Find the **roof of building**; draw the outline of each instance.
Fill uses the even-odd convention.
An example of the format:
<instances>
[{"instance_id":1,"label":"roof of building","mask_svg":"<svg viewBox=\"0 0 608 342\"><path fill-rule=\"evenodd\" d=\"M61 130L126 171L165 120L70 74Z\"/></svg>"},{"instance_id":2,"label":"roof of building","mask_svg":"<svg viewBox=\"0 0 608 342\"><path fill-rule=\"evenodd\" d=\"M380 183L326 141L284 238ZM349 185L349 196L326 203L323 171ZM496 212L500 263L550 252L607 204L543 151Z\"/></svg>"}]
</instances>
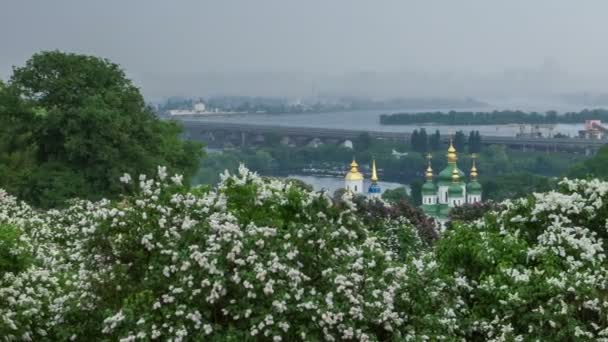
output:
<instances>
[{"instance_id":1,"label":"roof of building","mask_svg":"<svg viewBox=\"0 0 608 342\"><path fill-rule=\"evenodd\" d=\"M431 181L428 181L423 184L422 189L423 194L429 195L434 194L435 194L437 190L437 186Z\"/></svg>"},{"instance_id":2,"label":"roof of building","mask_svg":"<svg viewBox=\"0 0 608 342\"><path fill-rule=\"evenodd\" d=\"M482 190L482 188L481 184L477 181L478 171L476 167L475 157L474 159L473 157L472 168L471 166L470 176L471 180L467 185L467 192L469 193L476 194L480 194Z\"/></svg>"},{"instance_id":3,"label":"roof of building","mask_svg":"<svg viewBox=\"0 0 608 342\"><path fill-rule=\"evenodd\" d=\"M464 172L459 169L458 168L456 164L448 164L444 170L443 170L438 174L437 178L439 182L450 182L452 181L453 171L455 167L458 171L459 177L463 179L465 175Z\"/></svg>"},{"instance_id":4,"label":"roof of building","mask_svg":"<svg viewBox=\"0 0 608 342\"><path fill-rule=\"evenodd\" d=\"M469 193L473 193L478 194L476 193L481 193L482 189L482 187L480 183L475 180L474 180L467 184L467 192Z\"/></svg>"},{"instance_id":5,"label":"roof of building","mask_svg":"<svg viewBox=\"0 0 608 342\"><path fill-rule=\"evenodd\" d=\"M353 160L350 165L351 167L350 171L345 175L345 180L354 181L364 180L363 179L363 175L358 170L358 165L354 159Z\"/></svg>"},{"instance_id":6,"label":"roof of building","mask_svg":"<svg viewBox=\"0 0 608 342\"><path fill-rule=\"evenodd\" d=\"M463 194L463 184L459 183L453 183L449 186L448 190L448 194L451 196L454 195L462 196Z\"/></svg>"}]
</instances>

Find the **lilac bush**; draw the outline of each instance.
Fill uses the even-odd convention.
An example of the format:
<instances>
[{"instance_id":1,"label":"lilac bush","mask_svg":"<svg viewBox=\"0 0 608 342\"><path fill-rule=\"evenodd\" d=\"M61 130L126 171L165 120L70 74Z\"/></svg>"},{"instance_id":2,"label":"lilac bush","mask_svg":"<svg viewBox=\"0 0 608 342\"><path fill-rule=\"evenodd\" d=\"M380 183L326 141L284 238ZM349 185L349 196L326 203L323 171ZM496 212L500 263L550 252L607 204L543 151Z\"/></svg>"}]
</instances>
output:
<instances>
[{"instance_id":1,"label":"lilac bush","mask_svg":"<svg viewBox=\"0 0 608 342\"><path fill-rule=\"evenodd\" d=\"M161 167L157 178L140 177L136 183L129 175L121 178L129 195L117 202L102 201L95 203L77 200L66 210L41 213L27 209L22 220L32 240L43 231L45 238L36 241L41 247L39 260L52 259L46 265L51 285L61 284L61 290L49 291L48 301L34 299L49 313L37 316L47 321L44 333L28 326L25 321L13 322L20 330L10 334L13 339L24 338L26 333L33 338L88 340L92 339L131 340L269 339L274 340L378 340L396 334L408 319L406 313L397 309L405 288L407 267L394 261L395 255L381 243L379 237L367 230L353 209L336 209L326 194L310 192L277 180L265 180L243 168L237 176L225 175L217 189L199 193L183 188L179 176L169 179ZM387 229L409 230L416 237L416 230L406 219L386 220ZM27 274L37 273L33 266Z\"/></svg>"},{"instance_id":2,"label":"lilac bush","mask_svg":"<svg viewBox=\"0 0 608 342\"><path fill-rule=\"evenodd\" d=\"M315 193L288 182L262 178L242 167L236 175L224 174L218 187L186 189L180 176L169 176L162 167L154 178L123 176L120 180L125 194L121 200L92 202L75 200L64 210L36 211L0 190L0 341L108 340L119 341L159 340L284 341L302 340L413 341L450 340L496 341L553 340L608 340L608 278L606 260L608 182L564 180L557 191L506 202L475 222L459 222L437 239L430 239L428 223L419 217L408 218L410 209L383 208L384 202L355 202L346 194L337 206L326 193Z\"/></svg>"}]
</instances>

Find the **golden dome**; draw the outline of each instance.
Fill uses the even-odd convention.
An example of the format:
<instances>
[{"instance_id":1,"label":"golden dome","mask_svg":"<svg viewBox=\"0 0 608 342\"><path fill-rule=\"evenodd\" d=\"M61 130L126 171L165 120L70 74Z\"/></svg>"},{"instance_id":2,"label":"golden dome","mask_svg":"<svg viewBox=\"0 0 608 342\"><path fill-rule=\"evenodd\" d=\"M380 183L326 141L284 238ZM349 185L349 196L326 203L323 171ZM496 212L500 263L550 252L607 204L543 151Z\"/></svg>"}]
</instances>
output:
<instances>
[{"instance_id":1,"label":"golden dome","mask_svg":"<svg viewBox=\"0 0 608 342\"><path fill-rule=\"evenodd\" d=\"M353 160L351 164L350 163L351 168L349 172L346 174L345 179L350 181L354 181L363 180L363 176L358 170L358 165L354 159Z\"/></svg>"},{"instance_id":2,"label":"golden dome","mask_svg":"<svg viewBox=\"0 0 608 342\"><path fill-rule=\"evenodd\" d=\"M372 164L372 173L371 180L374 184L375 183L379 180L378 179L376 167L375 159L373 159Z\"/></svg>"},{"instance_id":3,"label":"golden dome","mask_svg":"<svg viewBox=\"0 0 608 342\"><path fill-rule=\"evenodd\" d=\"M454 183L458 183L460 179L460 176L457 168L455 167L452 172L452 180Z\"/></svg>"},{"instance_id":4,"label":"golden dome","mask_svg":"<svg viewBox=\"0 0 608 342\"><path fill-rule=\"evenodd\" d=\"M426 171L426 178L427 180L432 181L433 177L433 171L430 165L429 165Z\"/></svg>"},{"instance_id":5,"label":"golden dome","mask_svg":"<svg viewBox=\"0 0 608 342\"><path fill-rule=\"evenodd\" d=\"M475 180L477 178L478 174L475 162L475 160L474 158L472 162L473 162L470 174L470 178L471 176L472 180Z\"/></svg>"},{"instance_id":6,"label":"golden dome","mask_svg":"<svg viewBox=\"0 0 608 342\"><path fill-rule=\"evenodd\" d=\"M433 177L433 171L431 166L431 162L432 156L429 152L429 154L427 154L428 166L425 175L427 180L432 181Z\"/></svg>"},{"instance_id":7,"label":"golden dome","mask_svg":"<svg viewBox=\"0 0 608 342\"><path fill-rule=\"evenodd\" d=\"M453 145L452 139L450 139L450 145L448 149L448 155L447 153L448 163L456 163L457 159L457 155L456 152L457 152Z\"/></svg>"},{"instance_id":8,"label":"golden dome","mask_svg":"<svg viewBox=\"0 0 608 342\"><path fill-rule=\"evenodd\" d=\"M453 147L453 142L451 138L450 140L450 145L448 149L448 153L455 153L457 152L454 146Z\"/></svg>"}]
</instances>

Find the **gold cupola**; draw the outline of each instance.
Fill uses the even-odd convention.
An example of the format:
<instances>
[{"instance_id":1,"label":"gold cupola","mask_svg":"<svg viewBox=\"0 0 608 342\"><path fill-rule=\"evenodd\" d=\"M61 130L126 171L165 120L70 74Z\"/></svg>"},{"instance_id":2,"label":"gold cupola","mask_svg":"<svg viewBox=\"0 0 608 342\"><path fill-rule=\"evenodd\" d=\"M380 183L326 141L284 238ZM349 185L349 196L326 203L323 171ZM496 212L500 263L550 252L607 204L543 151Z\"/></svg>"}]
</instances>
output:
<instances>
[{"instance_id":1,"label":"gold cupola","mask_svg":"<svg viewBox=\"0 0 608 342\"><path fill-rule=\"evenodd\" d=\"M429 153L427 156L428 164L425 175L427 180L430 181L432 181L433 177L433 172L431 164L432 155Z\"/></svg>"},{"instance_id":2,"label":"gold cupola","mask_svg":"<svg viewBox=\"0 0 608 342\"><path fill-rule=\"evenodd\" d=\"M452 172L452 182L454 183L458 183L460 180L460 176L457 168L454 168Z\"/></svg>"},{"instance_id":3,"label":"gold cupola","mask_svg":"<svg viewBox=\"0 0 608 342\"><path fill-rule=\"evenodd\" d=\"M351 167L350 171L346 174L345 178L346 180L355 181L363 180L363 175L358 170L358 165L354 158L350 165Z\"/></svg>"},{"instance_id":4,"label":"gold cupola","mask_svg":"<svg viewBox=\"0 0 608 342\"><path fill-rule=\"evenodd\" d=\"M455 164L458 158L457 157L457 152L454 146L453 145L453 141L451 137L450 139L450 144L449 146L447 155L448 163L453 164Z\"/></svg>"},{"instance_id":5,"label":"gold cupola","mask_svg":"<svg viewBox=\"0 0 608 342\"><path fill-rule=\"evenodd\" d=\"M475 156L474 158L473 156L472 161L472 165L470 173L471 180L473 181L477 179L478 173L476 166Z\"/></svg>"}]
</instances>

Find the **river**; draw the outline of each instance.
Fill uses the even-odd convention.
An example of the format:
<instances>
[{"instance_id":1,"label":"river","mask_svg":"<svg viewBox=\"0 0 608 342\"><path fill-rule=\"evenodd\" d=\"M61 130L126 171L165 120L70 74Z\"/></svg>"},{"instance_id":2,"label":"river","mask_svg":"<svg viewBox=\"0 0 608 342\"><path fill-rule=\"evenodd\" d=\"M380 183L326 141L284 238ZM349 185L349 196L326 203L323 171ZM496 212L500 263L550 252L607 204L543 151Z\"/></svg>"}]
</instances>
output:
<instances>
[{"instance_id":1,"label":"river","mask_svg":"<svg viewBox=\"0 0 608 342\"><path fill-rule=\"evenodd\" d=\"M308 184L312 185L315 191L325 190L329 191L330 195L334 193L337 189L344 188L344 178L340 177L323 176L303 175L289 175L288 178L298 179ZM381 188L383 192L388 189L394 189L400 187L405 187L409 194L410 190L408 185L398 183L390 182L379 181L378 184ZM369 180L365 180L364 189L367 189L369 186Z\"/></svg>"},{"instance_id":2,"label":"river","mask_svg":"<svg viewBox=\"0 0 608 342\"><path fill-rule=\"evenodd\" d=\"M315 191L328 190L332 195L337 189L344 188L344 177L313 175L305 175L291 174L284 178L291 178L300 180L312 186ZM400 187L405 187L409 195L410 189L409 185L393 182L379 181L378 183L382 190L382 194L386 189L394 189ZM215 149L207 147L204 149L209 153L223 153L223 149ZM369 180L366 179L364 185L365 190L369 187Z\"/></svg>"},{"instance_id":3,"label":"river","mask_svg":"<svg viewBox=\"0 0 608 342\"><path fill-rule=\"evenodd\" d=\"M382 114L398 112L418 112L447 111L451 109L438 108L419 110L412 109L406 110L373 110L345 111L325 113L279 114L244 114L220 116L199 117L195 119L205 121L251 124L283 126L349 129L374 131L411 132L415 129L425 128L430 133L438 130L443 134L451 134L461 129L466 134L472 130L479 131L482 135L495 136L515 136L520 130L520 124L502 125L460 125L456 126L440 125L381 125L379 119ZM571 136L577 136L579 130L584 129L584 123L578 124L565 124L547 125L539 131L544 135L551 135L559 133ZM487 111L500 110L505 108L492 107L480 109L460 109L460 111ZM524 132L529 133L531 129L531 125L526 125Z\"/></svg>"}]
</instances>

